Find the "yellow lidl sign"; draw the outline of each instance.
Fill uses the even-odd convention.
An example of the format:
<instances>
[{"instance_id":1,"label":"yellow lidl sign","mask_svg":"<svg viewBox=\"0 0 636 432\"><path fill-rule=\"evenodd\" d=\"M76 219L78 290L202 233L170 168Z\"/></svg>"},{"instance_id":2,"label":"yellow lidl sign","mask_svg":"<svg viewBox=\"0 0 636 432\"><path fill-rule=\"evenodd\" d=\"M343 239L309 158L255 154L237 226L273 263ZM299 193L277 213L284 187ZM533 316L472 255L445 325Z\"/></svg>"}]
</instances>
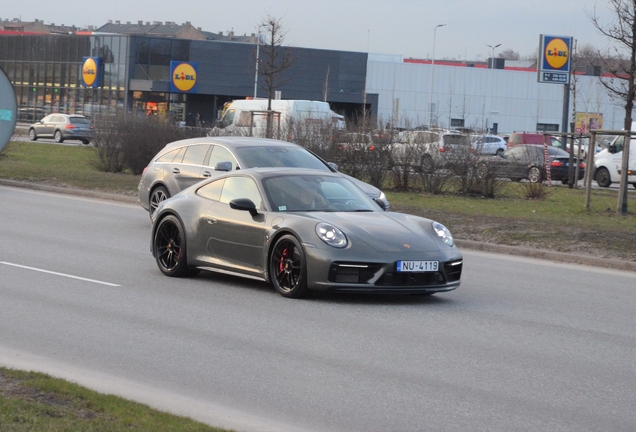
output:
<instances>
[{"instance_id":1,"label":"yellow lidl sign","mask_svg":"<svg viewBox=\"0 0 636 432\"><path fill-rule=\"evenodd\" d=\"M171 75L170 90L171 92L192 93L196 92L197 74L198 64L194 62L181 62L171 61Z\"/></svg>"},{"instance_id":2,"label":"yellow lidl sign","mask_svg":"<svg viewBox=\"0 0 636 432\"><path fill-rule=\"evenodd\" d=\"M81 79L83 87L92 87L94 88L99 86L100 76L100 58L96 57L84 57L82 66L81 75Z\"/></svg>"},{"instance_id":3,"label":"yellow lidl sign","mask_svg":"<svg viewBox=\"0 0 636 432\"><path fill-rule=\"evenodd\" d=\"M570 79L570 66L571 60L570 56L572 41L572 37L565 37L541 35L540 44L540 50L541 56L538 71L539 75L537 80L540 82L568 84Z\"/></svg>"}]
</instances>

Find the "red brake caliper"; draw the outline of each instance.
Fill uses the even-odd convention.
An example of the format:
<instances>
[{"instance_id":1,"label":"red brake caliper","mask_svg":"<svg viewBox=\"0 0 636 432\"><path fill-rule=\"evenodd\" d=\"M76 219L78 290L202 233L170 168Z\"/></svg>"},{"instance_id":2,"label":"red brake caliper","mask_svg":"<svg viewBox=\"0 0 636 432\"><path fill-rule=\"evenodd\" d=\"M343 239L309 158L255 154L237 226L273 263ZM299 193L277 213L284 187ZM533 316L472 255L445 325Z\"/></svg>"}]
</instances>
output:
<instances>
[{"instance_id":1,"label":"red brake caliper","mask_svg":"<svg viewBox=\"0 0 636 432\"><path fill-rule=\"evenodd\" d=\"M285 264L284 265L287 256L288 254L288 248L286 248L282 251L279 265L279 273L283 273L284 272Z\"/></svg>"}]
</instances>

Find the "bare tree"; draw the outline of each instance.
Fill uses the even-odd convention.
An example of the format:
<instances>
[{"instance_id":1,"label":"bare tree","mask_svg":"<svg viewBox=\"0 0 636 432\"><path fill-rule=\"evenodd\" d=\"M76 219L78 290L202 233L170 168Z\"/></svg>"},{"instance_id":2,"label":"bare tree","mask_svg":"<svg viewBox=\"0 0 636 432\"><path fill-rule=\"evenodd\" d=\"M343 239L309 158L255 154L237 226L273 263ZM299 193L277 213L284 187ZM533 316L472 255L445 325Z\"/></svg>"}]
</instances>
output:
<instances>
[{"instance_id":1,"label":"bare tree","mask_svg":"<svg viewBox=\"0 0 636 432\"><path fill-rule=\"evenodd\" d=\"M612 48L618 61L602 61L605 70L616 78L609 80L601 78L601 82L611 96L624 102L625 115L624 122L624 130L631 131L632 112L636 95L636 0L609 0L610 9L616 13L616 19L610 24L604 25L599 21L599 17L594 13L589 17L599 32L617 44ZM621 167L621 184L617 213L627 213L627 170L629 162L629 139L625 139ZM628 55L628 60L620 53L625 51Z\"/></svg>"},{"instance_id":2,"label":"bare tree","mask_svg":"<svg viewBox=\"0 0 636 432\"><path fill-rule=\"evenodd\" d=\"M616 14L616 19L613 23L605 25L600 22L595 12L590 16L590 20L600 33L618 44L611 48L614 55L610 52L605 55L599 55L599 59L605 72L609 73L616 79L601 79L602 84L613 97L624 101L625 114L624 125L625 130L631 130L632 112L636 95L636 0L609 0L610 7ZM629 54L629 60L620 53L625 51Z\"/></svg>"},{"instance_id":3,"label":"bare tree","mask_svg":"<svg viewBox=\"0 0 636 432\"><path fill-rule=\"evenodd\" d=\"M508 60L520 60L520 54L512 49L503 49L498 55L499 58L502 58Z\"/></svg>"},{"instance_id":4,"label":"bare tree","mask_svg":"<svg viewBox=\"0 0 636 432\"><path fill-rule=\"evenodd\" d=\"M265 41L260 50L260 55L257 61L259 75L263 76L261 87L266 90L268 98L266 136L271 139L273 135L273 115L271 107L271 102L277 89L291 79L284 76L284 72L293 64L294 58L290 51L283 46L284 39L286 35L286 31L283 26L281 20L272 16L268 15L259 26L264 29L264 35Z\"/></svg>"}]
</instances>

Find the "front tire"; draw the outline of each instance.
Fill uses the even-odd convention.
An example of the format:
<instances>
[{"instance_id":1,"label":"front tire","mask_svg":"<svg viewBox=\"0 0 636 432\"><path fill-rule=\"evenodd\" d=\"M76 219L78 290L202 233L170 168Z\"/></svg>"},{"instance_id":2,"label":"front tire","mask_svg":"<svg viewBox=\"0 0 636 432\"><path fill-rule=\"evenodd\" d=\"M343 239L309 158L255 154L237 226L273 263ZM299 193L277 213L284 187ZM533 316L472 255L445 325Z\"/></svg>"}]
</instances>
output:
<instances>
[{"instance_id":1,"label":"front tire","mask_svg":"<svg viewBox=\"0 0 636 432\"><path fill-rule=\"evenodd\" d=\"M29 139L32 141L36 141L38 138L36 132L33 128L31 128L28 133Z\"/></svg>"},{"instance_id":2,"label":"front tire","mask_svg":"<svg viewBox=\"0 0 636 432\"><path fill-rule=\"evenodd\" d=\"M275 288L283 297L292 298L301 298L306 297L308 293L307 282L307 265L304 251L299 241L292 235L285 235L278 239L271 253L269 270L271 282Z\"/></svg>"},{"instance_id":3,"label":"front tire","mask_svg":"<svg viewBox=\"0 0 636 432\"><path fill-rule=\"evenodd\" d=\"M152 215L162 201L164 201L169 198L170 198L170 194L165 187L159 186L152 191L149 201L150 210L149 211L150 215Z\"/></svg>"},{"instance_id":4,"label":"front tire","mask_svg":"<svg viewBox=\"0 0 636 432\"><path fill-rule=\"evenodd\" d=\"M541 172L538 167L531 167L528 172L528 178L531 183L539 183L542 181L542 177Z\"/></svg>"},{"instance_id":5,"label":"front tire","mask_svg":"<svg viewBox=\"0 0 636 432\"><path fill-rule=\"evenodd\" d=\"M153 242L153 252L155 256L157 264L161 272L166 276L175 277L193 276L199 271L188 268L187 261L187 255L185 237L185 232L179 219L172 215L168 215L160 221L155 232Z\"/></svg>"},{"instance_id":6,"label":"front tire","mask_svg":"<svg viewBox=\"0 0 636 432\"><path fill-rule=\"evenodd\" d=\"M54 134L54 141L57 143L62 143L64 140L63 135L62 137L61 131L57 130Z\"/></svg>"},{"instance_id":7,"label":"front tire","mask_svg":"<svg viewBox=\"0 0 636 432\"><path fill-rule=\"evenodd\" d=\"M598 185L605 188L610 186L612 182L611 179L610 175L607 169L605 168L599 168L597 172L596 171L595 179Z\"/></svg>"}]
</instances>

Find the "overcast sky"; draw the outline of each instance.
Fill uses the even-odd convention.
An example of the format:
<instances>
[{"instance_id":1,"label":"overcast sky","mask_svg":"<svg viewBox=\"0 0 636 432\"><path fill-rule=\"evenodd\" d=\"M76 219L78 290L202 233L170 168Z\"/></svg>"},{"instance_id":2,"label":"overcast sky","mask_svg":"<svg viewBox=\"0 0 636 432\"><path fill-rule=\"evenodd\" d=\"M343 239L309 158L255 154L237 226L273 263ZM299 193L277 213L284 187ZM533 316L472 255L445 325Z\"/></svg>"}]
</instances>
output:
<instances>
[{"instance_id":1,"label":"overcast sky","mask_svg":"<svg viewBox=\"0 0 636 432\"><path fill-rule=\"evenodd\" d=\"M301 47L402 55L406 58L428 58L432 55L434 30L437 24L447 24L435 30L435 59L485 59L493 53L487 45L502 45L495 50L495 55L505 49L512 49L523 57L532 55L537 51L540 34L575 37L580 47L588 43L598 48L606 48L611 45L592 25L588 16L596 12L603 23L611 24L615 16L608 8L608 0L223 0L99 0L95 1L57 0L14 0L4 1L0 11L0 19L21 18L24 22L38 19L48 23L83 26L92 25L99 27L109 21L174 21L180 24L188 21L206 31L226 33L231 30L240 35L254 33L258 25L268 14L281 20L287 31L285 41L287 45Z\"/></svg>"}]
</instances>

